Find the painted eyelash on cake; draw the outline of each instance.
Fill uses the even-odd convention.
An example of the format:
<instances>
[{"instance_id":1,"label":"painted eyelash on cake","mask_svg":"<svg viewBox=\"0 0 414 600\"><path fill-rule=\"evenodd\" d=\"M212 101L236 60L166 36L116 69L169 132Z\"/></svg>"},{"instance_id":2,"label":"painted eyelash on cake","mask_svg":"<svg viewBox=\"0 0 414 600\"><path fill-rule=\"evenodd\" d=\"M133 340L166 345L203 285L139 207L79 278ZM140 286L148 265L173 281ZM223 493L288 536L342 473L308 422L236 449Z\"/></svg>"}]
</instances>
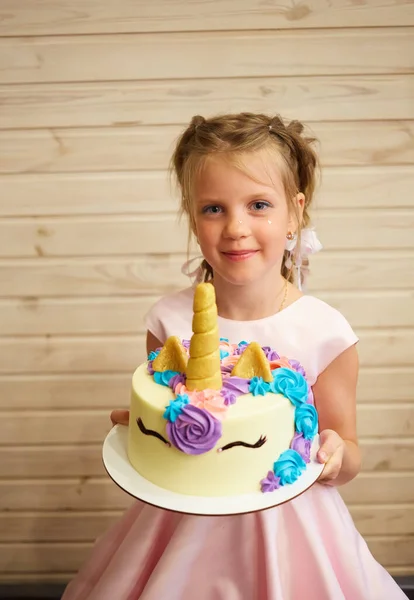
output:
<instances>
[{"instance_id":1,"label":"painted eyelash on cake","mask_svg":"<svg viewBox=\"0 0 414 600\"><path fill-rule=\"evenodd\" d=\"M153 436L162 441L169 447L171 447L171 445L169 441L165 439L162 435L155 431L146 428L140 416L137 420L137 424L141 432L145 435Z\"/></svg>"},{"instance_id":2,"label":"painted eyelash on cake","mask_svg":"<svg viewBox=\"0 0 414 600\"><path fill-rule=\"evenodd\" d=\"M249 444L245 442L241 441L238 441L230 443L222 447L217 450L219 452L232 448L232 447L241 446L249 448L259 448L265 444L267 440L266 436L260 436L259 440L254 444Z\"/></svg>"}]
</instances>

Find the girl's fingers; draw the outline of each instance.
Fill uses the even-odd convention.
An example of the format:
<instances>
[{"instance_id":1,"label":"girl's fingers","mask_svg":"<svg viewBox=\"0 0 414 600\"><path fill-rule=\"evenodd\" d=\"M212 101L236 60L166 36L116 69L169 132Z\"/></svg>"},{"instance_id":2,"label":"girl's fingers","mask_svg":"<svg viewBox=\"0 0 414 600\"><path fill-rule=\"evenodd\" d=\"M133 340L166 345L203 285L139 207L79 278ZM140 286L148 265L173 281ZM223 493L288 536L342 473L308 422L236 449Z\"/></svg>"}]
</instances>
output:
<instances>
[{"instance_id":1,"label":"girl's fingers","mask_svg":"<svg viewBox=\"0 0 414 600\"><path fill-rule=\"evenodd\" d=\"M339 474L342 464L342 448L338 448L331 456L326 463L325 467L317 481L328 484L335 479L336 479Z\"/></svg>"},{"instance_id":2,"label":"girl's fingers","mask_svg":"<svg viewBox=\"0 0 414 600\"><path fill-rule=\"evenodd\" d=\"M113 427L115 424L128 425L129 421L129 410L119 409L117 409L112 411L110 416Z\"/></svg>"},{"instance_id":3,"label":"girl's fingers","mask_svg":"<svg viewBox=\"0 0 414 600\"><path fill-rule=\"evenodd\" d=\"M325 430L320 433L320 447L317 454L317 460L321 463L327 463L336 451L338 447L342 442L342 440L338 434L331 430Z\"/></svg>"}]
</instances>

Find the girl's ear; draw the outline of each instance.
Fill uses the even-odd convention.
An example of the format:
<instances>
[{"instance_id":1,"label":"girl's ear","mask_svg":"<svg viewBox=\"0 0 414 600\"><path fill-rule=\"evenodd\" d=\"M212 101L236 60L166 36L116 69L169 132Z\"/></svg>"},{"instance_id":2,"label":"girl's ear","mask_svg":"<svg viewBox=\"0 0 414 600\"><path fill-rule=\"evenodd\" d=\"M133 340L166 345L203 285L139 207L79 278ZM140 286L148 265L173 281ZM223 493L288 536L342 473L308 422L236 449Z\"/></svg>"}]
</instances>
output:
<instances>
[{"instance_id":1,"label":"girl's ear","mask_svg":"<svg viewBox=\"0 0 414 600\"><path fill-rule=\"evenodd\" d=\"M295 232L298 228L302 221L305 203L305 197L302 192L298 192L292 201L293 203L293 210L290 211L289 228Z\"/></svg>"},{"instance_id":2,"label":"girl's ear","mask_svg":"<svg viewBox=\"0 0 414 600\"><path fill-rule=\"evenodd\" d=\"M298 207L298 211L301 218L302 218L303 213L305 204L305 195L301 192L300 192L295 196L294 201Z\"/></svg>"}]
</instances>

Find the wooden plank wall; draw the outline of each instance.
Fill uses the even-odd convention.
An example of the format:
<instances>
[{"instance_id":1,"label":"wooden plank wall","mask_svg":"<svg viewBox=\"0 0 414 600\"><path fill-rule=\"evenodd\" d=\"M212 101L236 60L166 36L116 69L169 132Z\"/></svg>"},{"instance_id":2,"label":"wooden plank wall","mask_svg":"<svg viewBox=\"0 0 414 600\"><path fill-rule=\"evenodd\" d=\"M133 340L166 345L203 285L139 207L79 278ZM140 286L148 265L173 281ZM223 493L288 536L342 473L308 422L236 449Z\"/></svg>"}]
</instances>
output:
<instances>
[{"instance_id":1,"label":"wooden plank wall","mask_svg":"<svg viewBox=\"0 0 414 600\"><path fill-rule=\"evenodd\" d=\"M344 311L360 336L359 431L364 460L363 473L342 491L357 524L377 558L394 574L414 574L414 280L414 1L387 0L314 0L308 4L251 0L207 0L199 2L80 0L1 0L0 9L1 120L0 125L0 419L1 423L0 498L0 581L65 581L75 573L96 538L131 502L104 474L99 454L111 407L128 404L130 373L144 357L143 314L159 294L187 284L178 273L186 252L185 228L175 221L176 200L171 195L165 171L174 139L193 114L244 110L276 112L307 121L320 139L324 176L315 218L326 250L313 261L312 292Z\"/></svg>"}]
</instances>

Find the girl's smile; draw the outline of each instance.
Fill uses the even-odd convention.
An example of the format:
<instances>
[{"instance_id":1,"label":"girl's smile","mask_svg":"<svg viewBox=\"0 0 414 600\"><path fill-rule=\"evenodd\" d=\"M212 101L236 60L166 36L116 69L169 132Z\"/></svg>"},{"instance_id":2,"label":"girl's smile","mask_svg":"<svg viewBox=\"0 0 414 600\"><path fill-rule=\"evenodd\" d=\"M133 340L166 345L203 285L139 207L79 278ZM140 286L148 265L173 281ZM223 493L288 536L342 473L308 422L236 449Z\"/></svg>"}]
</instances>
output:
<instances>
[{"instance_id":1,"label":"girl's smile","mask_svg":"<svg viewBox=\"0 0 414 600\"><path fill-rule=\"evenodd\" d=\"M236 262L247 260L255 255L260 250L239 250L237 251L232 251L222 252L223 255L230 260Z\"/></svg>"}]
</instances>

